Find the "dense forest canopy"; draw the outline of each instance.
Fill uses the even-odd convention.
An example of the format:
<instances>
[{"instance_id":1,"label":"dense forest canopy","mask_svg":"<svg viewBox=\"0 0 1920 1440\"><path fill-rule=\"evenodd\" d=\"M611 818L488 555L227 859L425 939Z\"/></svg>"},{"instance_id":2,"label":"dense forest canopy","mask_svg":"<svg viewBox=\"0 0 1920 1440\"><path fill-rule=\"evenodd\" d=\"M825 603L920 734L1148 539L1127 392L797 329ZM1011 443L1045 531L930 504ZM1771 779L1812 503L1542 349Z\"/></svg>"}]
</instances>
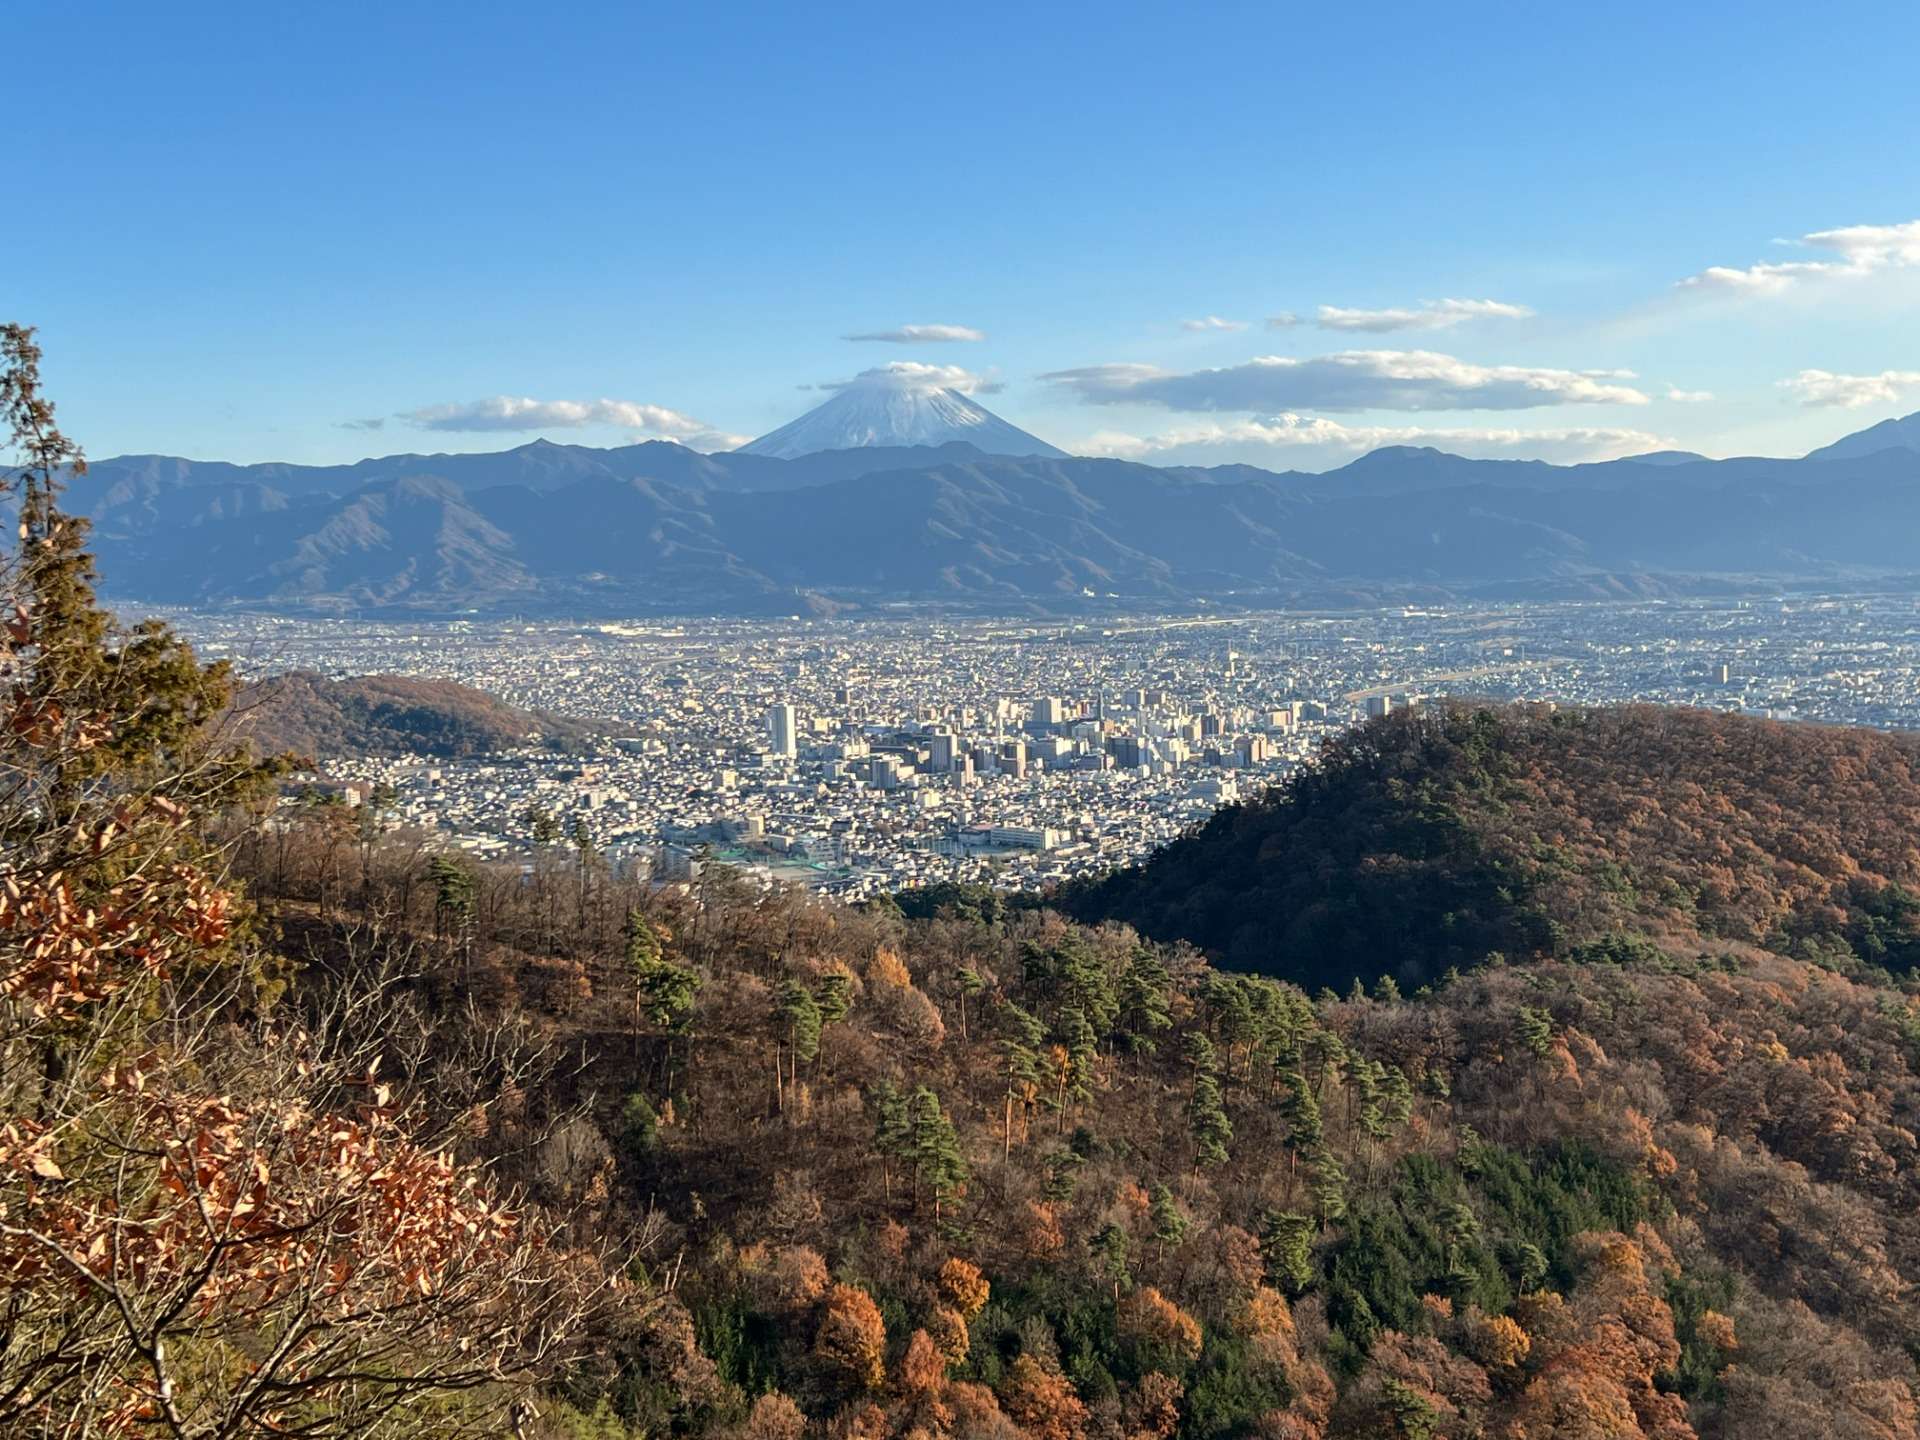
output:
<instances>
[{"instance_id":1,"label":"dense forest canopy","mask_svg":"<svg viewBox=\"0 0 1920 1440\"><path fill-rule=\"evenodd\" d=\"M546 1106L594 1098L527 1175L544 1204L587 1204L607 1229L646 1237L635 1258L654 1309L638 1330L565 1371L542 1422L567 1435L691 1434L1059 1437L1752 1435L1920 1436L1916 1120L1920 1120L1920 1010L1910 989L1857 964L1819 964L1752 946L1706 952L1631 938L1575 957L1483 964L1416 997L1389 980L1340 997L1211 967L1196 951L957 888L856 909L792 892L763 893L714 868L685 890L655 891L605 873L588 842L544 851L531 875L447 863L429 875L405 845L334 840L319 807L286 832L249 835L235 858L305 950L367 913L431 939L419 985L432 1001L523 1014L580 1049L586 1066Z\"/></svg>"},{"instance_id":2,"label":"dense forest canopy","mask_svg":"<svg viewBox=\"0 0 1920 1440\"><path fill-rule=\"evenodd\" d=\"M28 529L7 571L0 803L0 1431L53 1437L515 1435L543 1440L1326 1440L1363 1438L1920 1440L1920 1013L1912 973L1910 744L1665 712L1441 712L1357 731L1283 796L1224 815L1147 871L1065 899L1085 914L1128 897L1155 933L954 886L855 908L710 867L665 888L610 868L584 826L509 867L440 854L372 806L272 801L279 770L221 746L230 681L159 626L121 627L94 604L82 526L60 513L52 477L74 457L39 394L32 332L6 328L3 403ZM1219 969L1167 925L1181 865L1197 893L1192 939L1261 974Z\"/></svg>"},{"instance_id":3,"label":"dense forest canopy","mask_svg":"<svg viewBox=\"0 0 1920 1440\"><path fill-rule=\"evenodd\" d=\"M1145 864L1057 898L1082 919L1121 919L1162 940L1185 939L1231 967L1337 988L1389 974L1409 990L1494 953L1506 956L1609 954L1642 943L1698 954L1758 946L1835 964L1848 960L1903 973L1920 964L1920 738L1861 729L1791 724L1715 712L1642 706L1571 709L1443 704L1374 721L1329 741L1320 762L1255 800L1224 809Z\"/></svg>"}]
</instances>

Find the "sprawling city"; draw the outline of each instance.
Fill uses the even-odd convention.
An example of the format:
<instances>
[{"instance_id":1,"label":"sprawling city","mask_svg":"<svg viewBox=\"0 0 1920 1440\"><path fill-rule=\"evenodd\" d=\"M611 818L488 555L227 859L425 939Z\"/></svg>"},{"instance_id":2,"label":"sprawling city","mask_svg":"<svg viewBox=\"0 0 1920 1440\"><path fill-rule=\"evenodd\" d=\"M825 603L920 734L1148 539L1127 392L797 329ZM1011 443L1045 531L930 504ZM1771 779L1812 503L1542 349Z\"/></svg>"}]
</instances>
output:
<instances>
[{"instance_id":1,"label":"sprawling city","mask_svg":"<svg viewBox=\"0 0 1920 1440\"><path fill-rule=\"evenodd\" d=\"M1642 700L1828 723L1920 728L1920 601L1903 594L1600 605L1547 605L1057 623L920 618L870 622L370 623L246 615L179 618L207 656L231 659L243 676L294 668L454 679L536 709L608 723L607 742L588 755L528 749L470 759L325 757L321 777L343 796L392 795L391 823L423 827L473 855L525 857L535 843L531 817L544 814L619 862L669 880L714 860L761 877L859 896L947 879L1030 889L1137 861L1227 802L1253 794L1312 758L1326 735L1358 720L1447 695L1578 705Z\"/></svg>"}]
</instances>

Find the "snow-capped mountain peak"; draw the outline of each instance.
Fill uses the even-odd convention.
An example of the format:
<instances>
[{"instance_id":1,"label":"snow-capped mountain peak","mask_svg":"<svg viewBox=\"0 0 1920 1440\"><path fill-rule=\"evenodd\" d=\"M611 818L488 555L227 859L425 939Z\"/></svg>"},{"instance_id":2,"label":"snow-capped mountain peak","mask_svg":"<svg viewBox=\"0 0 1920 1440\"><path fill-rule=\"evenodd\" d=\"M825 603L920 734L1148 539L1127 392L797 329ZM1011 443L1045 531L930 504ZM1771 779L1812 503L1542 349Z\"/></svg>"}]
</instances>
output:
<instances>
[{"instance_id":1,"label":"snow-capped mountain peak","mask_svg":"<svg viewBox=\"0 0 1920 1440\"><path fill-rule=\"evenodd\" d=\"M946 381L961 378L938 367L900 364L869 371L842 385L830 399L795 420L741 447L742 452L790 459L823 451L872 447L936 446L961 440L991 454L1058 457L1065 453L1003 420Z\"/></svg>"}]
</instances>

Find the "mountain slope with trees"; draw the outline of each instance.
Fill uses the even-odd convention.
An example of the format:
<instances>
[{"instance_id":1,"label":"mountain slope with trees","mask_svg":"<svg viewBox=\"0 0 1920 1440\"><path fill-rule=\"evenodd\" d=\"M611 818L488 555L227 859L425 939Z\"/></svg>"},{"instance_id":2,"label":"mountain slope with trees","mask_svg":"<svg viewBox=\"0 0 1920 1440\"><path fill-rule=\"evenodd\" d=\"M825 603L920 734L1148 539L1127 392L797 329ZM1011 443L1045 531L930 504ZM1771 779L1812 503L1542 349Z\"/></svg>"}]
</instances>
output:
<instances>
[{"instance_id":1,"label":"mountain slope with trees","mask_svg":"<svg viewBox=\"0 0 1920 1440\"><path fill-rule=\"evenodd\" d=\"M1764 947L1813 959L1911 972L1920 962L1920 746L1912 735L1782 723L1713 712L1641 707L1566 710L1445 704L1372 722L1330 741L1319 762L1260 798L1223 809L1143 865L1059 897L1064 907L1086 919L1122 919L1163 940L1188 940L1230 966L1338 988L1389 974L1408 989L1497 952L1511 958L1595 953L1593 946L1651 945L1717 955Z\"/></svg>"},{"instance_id":2,"label":"mountain slope with trees","mask_svg":"<svg viewBox=\"0 0 1920 1440\"><path fill-rule=\"evenodd\" d=\"M231 733L264 755L289 753L308 759L347 756L397 756L410 754L456 759L533 744L561 750L589 746L603 735L603 727L512 706L483 691L456 682L387 675L333 679L305 670L286 672L238 688L231 709Z\"/></svg>"},{"instance_id":3,"label":"mountain slope with trees","mask_svg":"<svg viewBox=\"0 0 1920 1440\"><path fill-rule=\"evenodd\" d=\"M761 893L718 867L664 890L605 871L586 836L539 851L530 874L450 862L423 875L412 843L329 849L329 815L317 808L288 837L244 841L235 859L291 936L316 949L374 915L433 939L417 986L437 1004L520 1012L581 1053L589 1111L538 1159L540 1185L648 1238L643 1285L669 1300L678 1339L622 1339L557 1377L546 1420L552 1436L692 1435L934 1437L1559 1437L1918 1436L1920 1010L1911 981L1746 946L1705 955L1626 939L1605 953L1481 966L1414 996L1387 979L1341 997L1213 968L1191 948L1153 944L1122 925L1080 926L1033 902L952 888L856 910L798 892Z\"/></svg>"}]
</instances>

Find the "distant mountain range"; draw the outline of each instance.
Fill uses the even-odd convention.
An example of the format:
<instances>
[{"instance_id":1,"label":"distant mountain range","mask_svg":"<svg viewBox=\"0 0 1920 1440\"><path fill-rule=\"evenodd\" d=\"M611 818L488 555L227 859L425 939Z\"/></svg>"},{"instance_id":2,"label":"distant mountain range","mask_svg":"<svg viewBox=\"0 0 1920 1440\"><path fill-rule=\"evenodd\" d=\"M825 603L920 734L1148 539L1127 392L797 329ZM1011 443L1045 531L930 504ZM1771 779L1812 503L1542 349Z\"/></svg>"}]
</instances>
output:
<instances>
[{"instance_id":1,"label":"distant mountain range","mask_svg":"<svg viewBox=\"0 0 1920 1440\"><path fill-rule=\"evenodd\" d=\"M1864 430L1850 434L1831 444L1811 452L1807 458L1831 460L1860 458L1892 449L1920 451L1920 412L1908 416L1886 420Z\"/></svg>"},{"instance_id":2,"label":"distant mountain range","mask_svg":"<svg viewBox=\"0 0 1920 1440\"><path fill-rule=\"evenodd\" d=\"M962 440L934 446L862 445L783 457L746 450L707 456L664 441L604 450L539 441L493 454L388 456L345 466L247 465L137 455L99 461L70 487L69 504L89 516L108 589L131 600L374 613L794 613L917 601L1046 613L1129 605L1347 604L1477 597L1656 595L1792 584L1920 584L1920 415L1861 432L1802 459L1707 459L1669 452L1585 466L1469 459L1430 449L1385 448L1323 475L1240 466L1167 468L1057 454L999 455Z\"/></svg>"}]
</instances>

